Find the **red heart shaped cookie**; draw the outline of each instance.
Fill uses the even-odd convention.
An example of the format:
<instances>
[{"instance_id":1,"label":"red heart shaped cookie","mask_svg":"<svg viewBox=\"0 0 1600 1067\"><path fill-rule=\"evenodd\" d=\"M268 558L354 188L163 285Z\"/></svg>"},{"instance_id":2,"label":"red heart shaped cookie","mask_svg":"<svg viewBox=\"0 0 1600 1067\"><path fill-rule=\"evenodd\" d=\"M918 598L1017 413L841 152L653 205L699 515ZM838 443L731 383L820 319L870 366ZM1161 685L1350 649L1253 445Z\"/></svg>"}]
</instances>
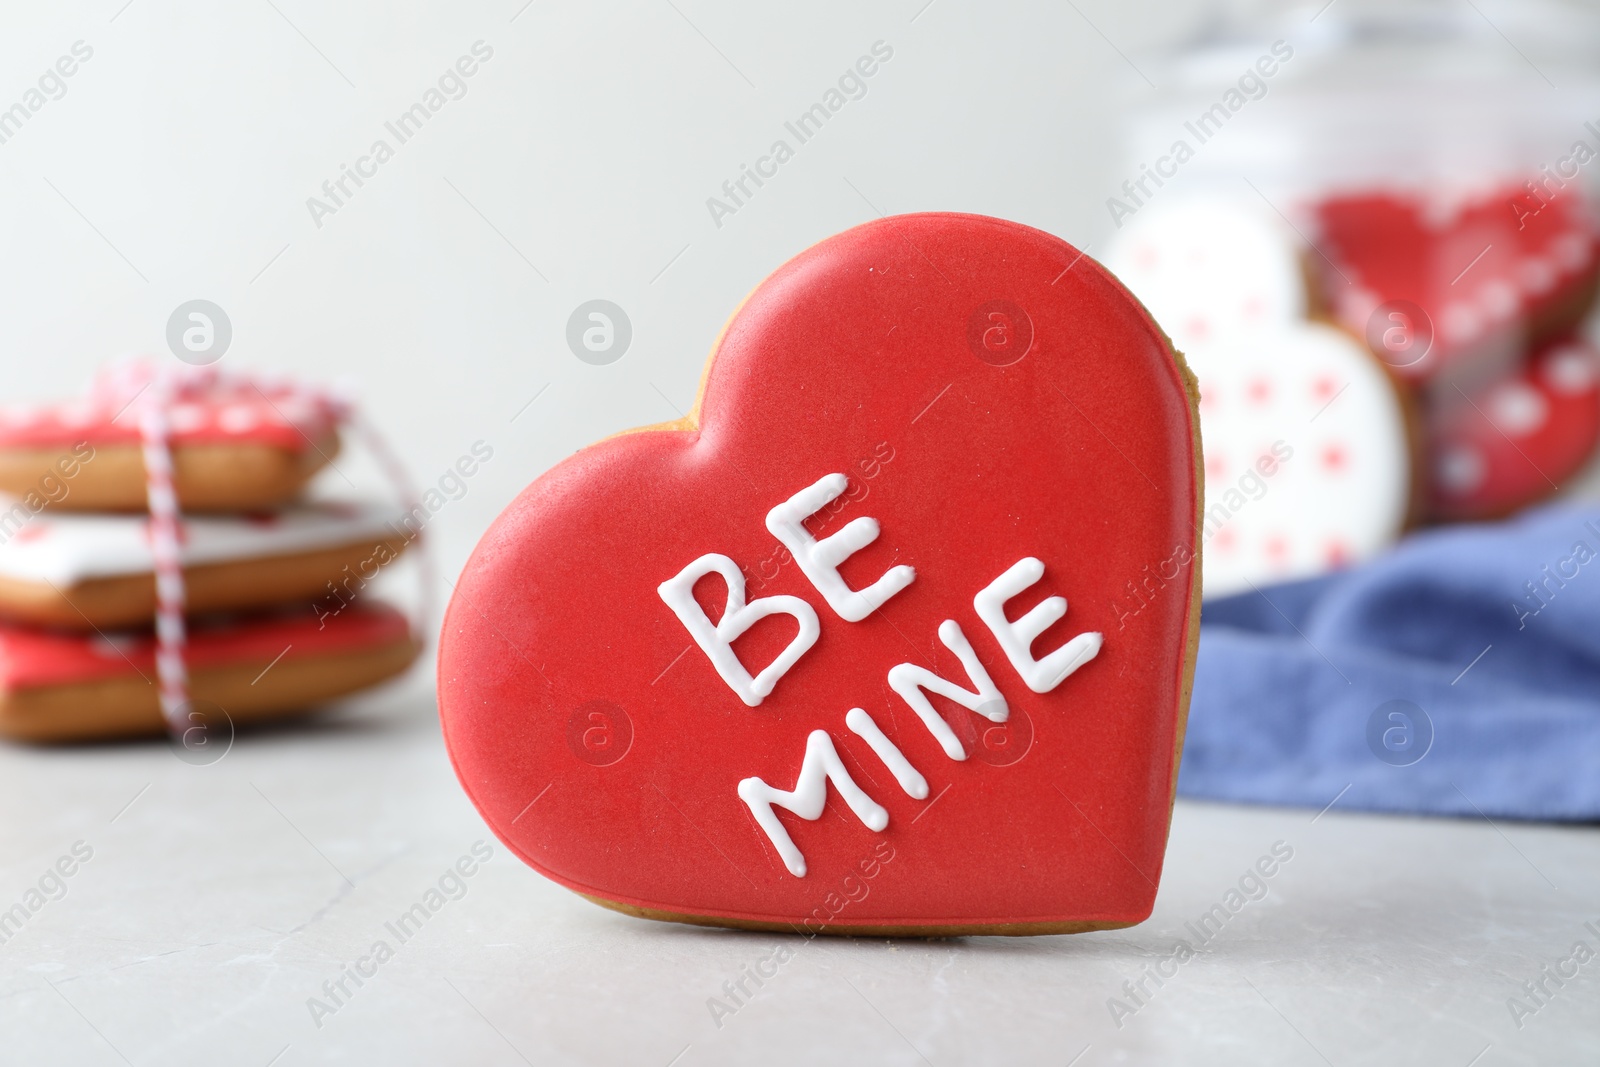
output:
<instances>
[{"instance_id":1,"label":"red heart shaped cookie","mask_svg":"<svg viewBox=\"0 0 1600 1067\"><path fill-rule=\"evenodd\" d=\"M1060 240L1020 225L974 216L929 213L870 222L805 251L763 282L732 317L711 357L694 415L682 422L612 437L578 453L536 480L491 527L464 570L444 625L438 674L444 731L460 780L494 831L533 868L602 904L635 914L706 924L851 933L1060 933L1133 924L1149 915L1163 863L1198 620L1198 447L1190 378L1148 315L1103 268ZM1118 618L1128 588L1143 590L1145 610Z\"/></svg>"},{"instance_id":2,"label":"red heart shaped cookie","mask_svg":"<svg viewBox=\"0 0 1600 1067\"><path fill-rule=\"evenodd\" d=\"M1438 395L1428 413L1427 428L1435 468L1430 490L1430 512L1439 519L1483 519L1501 516L1552 494L1587 462L1600 438L1600 356L1586 341L1565 337L1533 353L1518 372L1471 392Z\"/></svg>"},{"instance_id":3,"label":"red heart shaped cookie","mask_svg":"<svg viewBox=\"0 0 1600 1067\"><path fill-rule=\"evenodd\" d=\"M1315 215L1322 261L1322 285L1338 319L1406 379L1425 380L1484 361L1509 367L1528 340L1540 340L1578 320L1593 298L1600 248L1590 207L1581 195L1570 192L1550 193L1548 200L1534 198L1523 188L1506 187L1463 203L1429 202L1388 194L1338 196L1318 205Z\"/></svg>"}]
</instances>

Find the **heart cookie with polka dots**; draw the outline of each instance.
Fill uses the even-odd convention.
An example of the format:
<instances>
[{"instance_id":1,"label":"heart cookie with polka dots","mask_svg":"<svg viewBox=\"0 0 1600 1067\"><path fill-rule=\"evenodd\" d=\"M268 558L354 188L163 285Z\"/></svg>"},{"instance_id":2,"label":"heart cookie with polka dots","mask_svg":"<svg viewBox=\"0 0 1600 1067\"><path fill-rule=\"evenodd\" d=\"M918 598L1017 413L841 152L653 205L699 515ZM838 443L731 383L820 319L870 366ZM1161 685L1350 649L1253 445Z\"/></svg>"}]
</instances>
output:
<instances>
[{"instance_id":1,"label":"heart cookie with polka dots","mask_svg":"<svg viewBox=\"0 0 1600 1067\"><path fill-rule=\"evenodd\" d=\"M1186 355L1200 382L1207 492L1204 524L1206 596L1229 595L1265 584L1307 577L1369 558L1394 542L1406 523L1413 495L1412 459L1404 401L1391 380L1356 341L1328 326L1299 323L1236 337L1229 342L1196 348Z\"/></svg>"},{"instance_id":2,"label":"heart cookie with polka dots","mask_svg":"<svg viewBox=\"0 0 1600 1067\"><path fill-rule=\"evenodd\" d=\"M1468 200L1426 200L1388 193L1338 196L1321 202L1314 211L1321 288L1338 321L1361 338L1403 378L1421 381L1451 374L1470 375L1476 362L1507 369L1518 360L1525 346L1573 325L1592 302L1600 260L1595 219L1584 197L1573 191L1555 193L1535 211L1526 208L1527 191L1514 186Z\"/></svg>"},{"instance_id":3,"label":"heart cookie with polka dots","mask_svg":"<svg viewBox=\"0 0 1600 1067\"><path fill-rule=\"evenodd\" d=\"M1480 519L1501 516L1551 494L1592 456L1600 436L1600 356L1589 343L1572 337L1556 340L1533 354L1521 370L1479 389L1442 394L1430 411L1427 428L1433 464L1429 501L1429 512L1439 519Z\"/></svg>"},{"instance_id":4,"label":"heart cookie with polka dots","mask_svg":"<svg viewBox=\"0 0 1600 1067\"><path fill-rule=\"evenodd\" d=\"M1303 578L1368 558L1396 540L1406 522L1413 497L1413 462L1404 399L1371 355L1341 331L1305 321L1308 306L1297 238L1287 224L1261 203L1215 195L1194 194L1149 207L1117 234L1107 260L1181 347L1199 380L1206 477L1204 581L1206 596L1229 595L1270 583ZM1148 592L1135 584L1119 601L1119 611L1140 612Z\"/></svg>"},{"instance_id":5,"label":"heart cookie with polka dots","mask_svg":"<svg viewBox=\"0 0 1600 1067\"><path fill-rule=\"evenodd\" d=\"M1308 302L1299 249L1285 223L1257 204L1222 196L1190 196L1151 204L1118 231L1108 250L1105 264L1138 296L1181 351L1224 342L1241 335L1304 319Z\"/></svg>"}]
</instances>

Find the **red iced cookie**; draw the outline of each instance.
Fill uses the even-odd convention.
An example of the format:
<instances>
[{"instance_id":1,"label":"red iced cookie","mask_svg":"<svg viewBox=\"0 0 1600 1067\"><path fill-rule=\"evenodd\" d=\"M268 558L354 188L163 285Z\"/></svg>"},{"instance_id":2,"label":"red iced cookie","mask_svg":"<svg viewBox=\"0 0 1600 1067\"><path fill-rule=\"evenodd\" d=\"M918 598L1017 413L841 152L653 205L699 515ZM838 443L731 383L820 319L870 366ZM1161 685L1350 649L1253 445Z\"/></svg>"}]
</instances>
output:
<instances>
[{"instance_id":1,"label":"red iced cookie","mask_svg":"<svg viewBox=\"0 0 1600 1067\"><path fill-rule=\"evenodd\" d=\"M235 722L271 717L306 708L388 678L407 667L418 651L406 618L396 610L379 604L356 604L344 611L319 618L307 609L283 615L211 619L191 622L184 654L196 706L219 707ZM148 633L65 633L0 625L0 735L29 740L62 741L162 732L163 721L157 698L156 639Z\"/></svg>"},{"instance_id":2,"label":"red iced cookie","mask_svg":"<svg viewBox=\"0 0 1600 1067\"><path fill-rule=\"evenodd\" d=\"M1428 418L1428 434L1433 464L1429 508L1436 518L1473 519L1499 516L1549 495L1588 460L1600 436L1600 356L1586 343L1568 337L1533 354L1525 368L1484 388L1466 392L1452 389L1437 396Z\"/></svg>"},{"instance_id":3,"label":"red iced cookie","mask_svg":"<svg viewBox=\"0 0 1600 1067\"><path fill-rule=\"evenodd\" d=\"M1197 423L1185 370L1145 312L1104 269L1055 237L1018 225L975 216L929 213L870 222L803 252L762 283L731 319L710 359L695 414L679 423L612 437L580 452L537 479L492 526L465 568L443 628L438 679L445 736L460 779L494 832L536 870L610 908L695 923L850 933L1061 932L1128 925L1148 916L1161 872L1191 674L1199 597ZM1119 623L1118 598L1129 581L1149 582L1149 606Z\"/></svg>"},{"instance_id":4,"label":"red iced cookie","mask_svg":"<svg viewBox=\"0 0 1600 1067\"><path fill-rule=\"evenodd\" d=\"M1401 375L1418 381L1467 367L1479 360L1514 362L1526 340L1548 336L1578 320L1592 296L1600 250L1590 207L1576 192L1554 194L1542 205L1521 188L1507 187L1467 202L1451 203L1386 194L1349 195L1328 199L1315 208L1320 284L1334 315Z\"/></svg>"},{"instance_id":5,"label":"red iced cookie","mask_svg":"<svg viewBox=\"0 0 1600 1067\"><path fill-rule=\"evenodd\" d=\"M211 367L190 367L166 416L172 445L244 443L302 451L337 427L339 407L329 397L307 390L284 379L234 377ZM87 395L64 402L0 407L0 448L55 447L86 441L97 447L140 443L138 408L158 368L153 360L136 359L113 362L98 375Z\"/></svg>"},{"instance_id":6,"label":"red iced cookie","mask_svg":"<svg viewBox=\"0 0 1600 1067\"><path fill-rule=\"evenodd\" d=\"M149 409L158 406L171 450L174 490L184 511L273 509L299 493L309 478L337 453L344 406L331 396L283 380L226 374L213 367L187 367L135 358L118 361L102 370L85 396L58 403L0 406L0 490L27 500L34 511L46 506L69 510L144 510L147 500L147 482L141 446L141 422ZM159 375L173 384L170 390L156 388Z\"/></svg>"}]
</instances>

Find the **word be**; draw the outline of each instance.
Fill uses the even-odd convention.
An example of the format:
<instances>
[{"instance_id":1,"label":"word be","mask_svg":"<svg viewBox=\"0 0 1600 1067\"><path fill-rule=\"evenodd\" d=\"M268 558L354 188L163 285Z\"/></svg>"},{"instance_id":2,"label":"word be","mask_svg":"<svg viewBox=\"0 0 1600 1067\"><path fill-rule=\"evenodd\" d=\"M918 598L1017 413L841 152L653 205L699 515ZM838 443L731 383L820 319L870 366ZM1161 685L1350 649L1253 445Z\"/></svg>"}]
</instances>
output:
<instances>
[{"instance_id":1,"label":"word be","mask_svg":"<svg viewBox=\"0 0 1600 1067\"><path fill-rule=\"evenodd\" d=\"M1513 1022L1519 1031L1524 1027L1526 1019L1535 1015L1552 1001L1567 983L1578 978L1581 968L1596 957L1595 950L1585 941L1580 939L1572 947L1568 955L1551 964L1547 963L1542 966L1537 977L1524 981L1521 986L1526 1000L1515 996L1507 998L1507 1006ZM1585 929L1600 939L1600 929L1591 922L1585 922Z\"/></svg>"},{"instance_id":2,"label":"word be","mask_svg":"<svg viewBox=\"0 0 1600 1067\"><path fill-rule=\"evenodd\" d=\"M777 595L747 600L743 574L731 557L707 552L658 587L658 595L672 609L723 680L748 707L757 707L821 635L817 610L797 596ZM864 589L850 590L837 567L880 536L878 521L861 515L827 538L817 540L804 524L848 488L846 475L832 472L772 509L766 517L766 528L788 549L801 570L834 613L849 623L863 620L916 579L914 567L895 565ZM1048 693L1101 651L1103 634L1082 632L1040 660L1033 657L1030 644L1067 613L1067 601L1059 595L1045 599L1013 622L1006 617L1005 604L1042 580L1046 566L1035 557L1024 557L974 595L973 607L1021 679L1035 693ZM736 791L793 875L804 878L807 864L773 809L779 806L810 822L822 817L829 780L862 824L879 833L888 826L888 813L855 784L826 729L810 732L795 789L779 790L758 777L742 779ZM968 756L959 739L929 701L927 693L936 693L999 724L1006 721L1010 710L956 620L946 619L938 627L939 640L961 661L972 691L912 663L900 663L888 670L887 684L917 715L950 759L963 762ZM928 783L865 710L855 706L845 716L845 726L867 743L909 797L926 800ZM732 643L756 622L773 614L787 614L799 625L797 634L769 665L752 677L733 651ZM720 620L714 625L692 592L697 580L713 572L721 576L728 592Z\"/></svg>"},{"instance_id":3,"label":"word be","mask_svg":"<svg viewBox=\"0 0 1600 1067\"><path fill-rule=\"evenodd\" d=\"M65 898L69 888L66 880L74 876L82 865L92 859L95 850L84 841L79 840L72 845L68 853L61 856L38 878L36 885L27 889L19 902L0 914L0 944L6 943L19 932L29 920L49 903Z\"/></svg>"},{"instance_id":4,"label":"word be","mask_svg":"<svg viewBox=\"0 0 1600 1067\"><path fill-rule=\"evenodd\" d=\"M70 487L67 483L95 456L94 447L86 442L80 442L73 447L71 454L59 458L51 470L42 475L37 484L0 514L0 544L5 544L15 536L49 504L58 504L69 495Z\"/></svg>"},{"instance_id":5,"label":"word be","mask_svg":"<svg viewBox=\"0 0 1600 1067\"><path fill-rule=\"evenodd\" d=\"M1109 997L1106 1005L1118 1030L1152 1000L1155 992L1177 975L1180 967L1196 956L1198 948L1203 947L1218 936L1226 923L1248 905L1264 899L1269 893L1268 880L1294 857L1294 848L1280 839L1238 879L1236 887L1228 888L1222 899L1199 918L1198 923L1186 922L1185 927L1196 940L1194 945L1180 938L1170 953L1145 966L1143 973L1137 980L1125 980L1122 987L1125 998ZM1156 989L1149 988L1152 981Z\"/></svg>"},{"instance_id":6,"label":"word be","mask_svg":"<svg viewBox=\"0 0 1600 1067\"><path fill-rule=\"evenodd\" d=\"M830 521L850 503L863 502L871 492L866 482L877 477L896 456L896 451L886 440L873 445L872 454L857 461L855 467L861 480L852 480L844 493L827 504L821 512L823 520L814 527L819 533L826 529ZM756 565L754 576L757 588L761 588L778 577L782 567L794 561L788 549L781 544L771 554Z\"/></svg>"},{"instance_id":7,"label":"word be","mask_svg":"<svg viewBox=\"0 0 1600 1067\"><path fill-rule=\"evenodd\" d=\"M862 99L869 92L866 80L878 72L880 63L887 63L894 54L893 48L881 39L871 45L870 55L863 55L837 79L837 86L826 89L821 100L799 115L795 121L783 123L786 129L801 146L819 133L823 125L849 101ZM716 228L721 229L724 217L736 214L754 195L749 182L758 190L778 174L779 167L794 157L796 149L780 137L772 143L767 154L758 157L753 165L741 164L739 176L723 182L721 191L727 200L714 196L707 198L706 205Z\"/></svg>"},{"instance_id":8,"label":"word be","mask_svg":"<svg viewBox=\"0 0 1600 1067\"><path fill-rule=\"evenodd\" d=\"M1550 563L1540 568L1543 577L1537 584L1531 580L1524 583L1526 592L1522 603L1512 602L1511 607L1517 616L1519 631L1526 628L1527 619L1537 616L1569 582L1581 576L1581 568L1596 557L1598 551L1585 540L1579 539L1574 541L1567 555L1556 561L1553 574ZM1582 527L1600 543L1600 528L1591 520Z\"/></svg>"},{"instance_id":9,"label":"word be","mask_svg":"<svg viewBox=\"0 0 1600 1067\"><path fill-rule=\"evenodd\" d=\"M80 63L85 63L93 56L94 50L81 39L71 44L70 55L63 55L37 79L37 88L29 88L23 94L19 102L0 112L0 144L6 143L20 131L23 124L42 109L48 101L61 99L68 91L66 79L70 78L78 71Z\"/></svg>"},{"instance_id":10,"label":"word be","mask_svg":"<svg viewBox=\"0 0 1600 1067\"><path fill-rule=\"evenodd\" d=\"M470 855L463 855L437 879L436 887L429 887L419 900L392 922L383 925L397 939L394 946L385 939L376 940L367 954L344 966L337 977L325 981L321 987L327 1002L314 996L307 998L306 1005L316 1028L322 1028L325 1018L336 1014L353 999L352 982L357 990L365 985L365 980L375 977L380 967L393 958L397 947L411 940L431 916L441 910L448 902L462 899L468 892L468 881L479 871L479 865L492 859L493 850L485 841L479 840L470 847Z\"/></svg>"},{"instance_id":11,"label":"word be","mask_svg":"<svg viewBox=\"0 0 1600 1067\"><path fill-rule=\"evenodd\" d=\"M480 439L472 444L469 455L463 454L422 496L419 502L398 525L391 523L385 524L393 533L408 544L416 539L430 520L450 501L462 500L468 490L467 482L494 454L492 446ZM325 628L327 619L336 616L352 603L384 566L397 557L398 553L385 542L374 546L373 554L352 567L345 564L341 579L326 582L327 593L313 607L321 629Z\"/></svg>"},{"instance_id":12,"label":"word be","mask_svg":"<svg viewBox=\"0 0 1600 1067\"><path fill-rule=\"evenodd\" d=\"M478 72L480 61L486 63L494 54L493 48L481 39L470 47L471 55L463 55L437 79L437 88L431 87L424 92L420 100L391 121L385 123L385 128L394 138L397 146L405 144L449 101L462 99L468 92L467 80ZM369 179L377 175L379 166L393 159L397 150L380 137L372 142L368 153L357 158L353 166L341 163L339 177L324 181L322 188L325 199L312 196L307 198L306 205L316 229L322 228L324 216L335 215ZM349 189L349 182L354 182L355 190Z\"/></svg>"},{"instance_id":13,"label":"word be","mask_svg":"<svg viewBox=\"0 0 1600 1067\"><path fill-rule=\"evenodd\" d=\"M1293 48L1281 39L1270 45L1270 55L1263 55L1239 77L1236 88L1231 87L1224 91L1220 100L1198 116L1195 122L1185 121L1184 126L1196 139L1202 145L1221 131L1222 126L1250 100L1258 100L1267 95L1269 86L1265 80L1278 72L1280 62L1285 63L1294 55ZM1179 167L1195 156L1195 148L1180 137L1169 149L1169 154L1158 157L1153 164L1142 163L1139 176L1122 182L1122 191L1133 204L1113 196L1107 199L1107 208L1115 225L1120 229L1124 217L1134 215L1154 195L1147 183L1153 180L1158 189L1165 185L1164 179L1176 178Z\"/></svg>"}]
</instances>

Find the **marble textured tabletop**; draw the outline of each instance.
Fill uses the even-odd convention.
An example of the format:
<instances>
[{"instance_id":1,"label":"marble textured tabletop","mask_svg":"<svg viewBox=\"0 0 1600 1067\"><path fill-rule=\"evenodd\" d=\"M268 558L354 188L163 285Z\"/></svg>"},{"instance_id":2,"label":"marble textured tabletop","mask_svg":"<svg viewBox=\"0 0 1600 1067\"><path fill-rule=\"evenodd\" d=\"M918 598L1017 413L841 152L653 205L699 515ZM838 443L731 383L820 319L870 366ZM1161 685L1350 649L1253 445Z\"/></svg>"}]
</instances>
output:
<instances>
[{"instance_id":1,"label":"marble textured tabletop","mask_svg":"<svg viewBox=\"0 0 1600 1067\"><path fill-rule=\"evenodd\" d=\"M1594 828L1415 819L1179 802L1155 915L1137 928L1067 937L849 941L715 931L637 920L600 909L536 875L495 843L455 782L441 743L427 681L421 676L308 724L245 735L214 765L186 765L160 743L53 750L0 747L0 909L39 903L0 945L0 1064L617 1063L665 1067L741 1063L1018 1064L1197 1063L1497 1065L1595 1062L1600 1055L1600 961L1573 958L1577 942L1600 950L1600 832ZM1273 848L1293 854L1265 879L1243 878ZM437 904L425 920L394 926L418 902Z\"/></svg>"}]
</instances>

